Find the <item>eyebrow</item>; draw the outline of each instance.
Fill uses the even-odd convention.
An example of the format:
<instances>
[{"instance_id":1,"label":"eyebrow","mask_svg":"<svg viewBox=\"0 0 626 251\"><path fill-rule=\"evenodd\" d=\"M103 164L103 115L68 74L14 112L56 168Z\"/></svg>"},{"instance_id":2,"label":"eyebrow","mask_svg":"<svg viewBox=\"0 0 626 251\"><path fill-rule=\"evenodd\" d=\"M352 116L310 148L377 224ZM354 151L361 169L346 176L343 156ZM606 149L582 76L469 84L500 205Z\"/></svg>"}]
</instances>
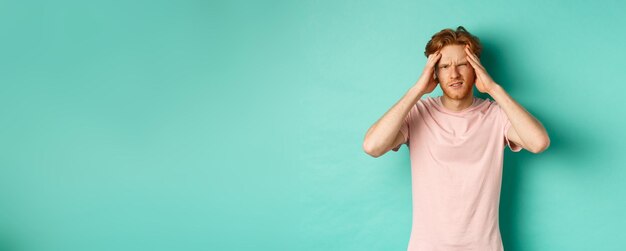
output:
<instances>
[{"instance_id":1,"label":"eyebrow","mask_svg":"<svg viewBox=\"0 0 626 251\"><path fill-rule=\"evenodd\" d=\"M447 66L451 64L449 63L444 63L442 64L437 65L440 67L445 66ZM466 60L459 62L459 64L464 64L469 62Z\"/></svg>"}]
</instances>

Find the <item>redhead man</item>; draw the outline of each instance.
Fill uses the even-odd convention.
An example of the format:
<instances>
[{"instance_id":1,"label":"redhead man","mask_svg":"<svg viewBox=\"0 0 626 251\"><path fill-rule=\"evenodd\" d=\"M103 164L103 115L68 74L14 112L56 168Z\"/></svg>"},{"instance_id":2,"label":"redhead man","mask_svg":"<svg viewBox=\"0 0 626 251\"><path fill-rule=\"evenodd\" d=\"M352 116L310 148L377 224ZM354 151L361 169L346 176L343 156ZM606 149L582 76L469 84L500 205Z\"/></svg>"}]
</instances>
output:
<instances>
[{"instance_id":1,"label":"redhead man","mask_svg":"<svg viewBox=\"0 0 626 251\"><path fill-rule=\"evenodd\" d=\"M425 54L428 59L420 77L401 99L370 127L365 136L363 148L366 153L377 158L390 150L396 151L405 143L409 149L411 164L413 207L412 229L407 251L457 250L478 250L503 251L499 225L499 205L504 149L508 146L513 152L519 152L522 148L534 153L541 153L549 147L550 139L544 126L492 79L479 60L482 47L478 38L460 26L455 30L446 28L435 34L427 44ZM436 97L422 97L434 90L439 85L444 95ZM480 92L489 94L493 100L474 97L473 86Z\"/></svg>"}]
</instances>

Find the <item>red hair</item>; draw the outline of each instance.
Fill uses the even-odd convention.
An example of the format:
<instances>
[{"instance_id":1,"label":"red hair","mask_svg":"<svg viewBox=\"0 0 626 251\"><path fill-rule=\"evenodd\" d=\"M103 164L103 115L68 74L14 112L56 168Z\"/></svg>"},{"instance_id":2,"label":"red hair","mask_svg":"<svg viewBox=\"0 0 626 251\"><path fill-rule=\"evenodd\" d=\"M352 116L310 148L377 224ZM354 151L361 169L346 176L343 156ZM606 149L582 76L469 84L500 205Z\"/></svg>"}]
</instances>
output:
<instances>
[{"instance_id":1,"label":"red hair","mask_svg":"<svg viewBox=\"0 0 626 251\"><path fill-rule=\"evenodd\" d=\"M469 45L471 50L474 54L480 58L480 55L482 51L482 46L480 42L479 38L471 34L462 26L458 26L456 30L450 29L444 29L437 33L432 36L430 41L427 44L424 53L426 57L447 45Z\"/></svg>"}]
</instances>

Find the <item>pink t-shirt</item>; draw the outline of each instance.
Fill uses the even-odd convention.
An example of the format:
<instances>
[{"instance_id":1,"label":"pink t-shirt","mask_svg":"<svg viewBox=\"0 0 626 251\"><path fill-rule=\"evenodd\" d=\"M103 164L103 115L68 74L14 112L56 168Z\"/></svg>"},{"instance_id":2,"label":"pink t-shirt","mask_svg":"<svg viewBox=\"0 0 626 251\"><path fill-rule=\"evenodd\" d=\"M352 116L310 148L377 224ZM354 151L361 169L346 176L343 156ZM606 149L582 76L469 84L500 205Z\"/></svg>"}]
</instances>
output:
<instances>
[{"instance_id":1,"label":"pink t-shirt","mask_svg":"<svg viewBox=\"0 0 626 251\"><path fill-rule=\"evenodd\" d=\"M499 207L504 149L508 145L512 151L519 152L522 148L509 141L505 133L511 125L506 115L497 103L488 99L474 98L473 105L461 111L453 111L443 106L440 97L427 97L420 100L412 107L400 129L409 148L411 164L413 208L413 218L411 234L407 251L463 250L502 251L503 247L499 227Z\"/></svg>"}]
</instances>

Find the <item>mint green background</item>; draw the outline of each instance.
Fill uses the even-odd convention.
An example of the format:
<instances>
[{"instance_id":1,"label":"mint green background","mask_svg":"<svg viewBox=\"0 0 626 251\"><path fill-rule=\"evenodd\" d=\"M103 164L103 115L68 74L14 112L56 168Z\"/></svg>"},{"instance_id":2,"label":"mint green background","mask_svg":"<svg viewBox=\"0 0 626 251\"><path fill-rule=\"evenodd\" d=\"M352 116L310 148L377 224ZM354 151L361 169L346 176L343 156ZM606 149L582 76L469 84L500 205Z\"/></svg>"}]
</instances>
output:
<instances>
[{"instance_id":1,"label":"mint green background","mask_svg":"<svg viewBox=\"0 0 626 251\"><path fill-rule=\"evenodd\" d=\"M624 2L558 1L403 1L387 2L341 1L0 1L0 148L0 250L374 250L406 250L411 226L410 170L407 147L375 159L365 154L360 146L367 129L404 94L420 75L425 61L422 50L432 34L444 28L462 25L484 41L483 63L489 72L512 96L545 124L553 141L550 149L539 155L506 151L500 220L506 250L623 250L626 188L624 113L626 40Z\"/></svg>"}]
</instances>

